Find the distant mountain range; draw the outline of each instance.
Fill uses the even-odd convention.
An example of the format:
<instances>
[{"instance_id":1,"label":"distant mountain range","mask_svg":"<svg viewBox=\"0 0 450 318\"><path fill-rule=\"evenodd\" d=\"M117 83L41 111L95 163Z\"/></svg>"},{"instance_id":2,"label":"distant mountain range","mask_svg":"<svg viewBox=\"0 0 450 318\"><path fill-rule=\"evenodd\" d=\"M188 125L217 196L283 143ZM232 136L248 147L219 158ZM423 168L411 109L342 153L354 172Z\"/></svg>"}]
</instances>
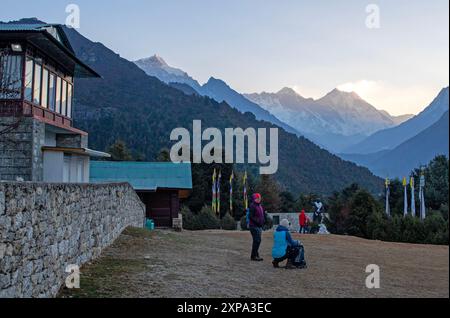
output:
<instances>
[{"instance_id":1,"label":"distant mountain range","mask_svg":"<svg viewBox=\"0 0 450 318\"><path fill-rule=\"evenodd\" d=\"M169 66L162 57L156 55L136 61L135 63L148 74L189 94L194 93L182 85L175 86L174 83L190 85L199 95L211 97L219 102L224 101L241 112L252 112L258 120L263 120L282 127L287 131L304 136L324 148L335 153L361 141L375 131L397 125L403 121L408 119L413 115L406 115L398 117L391 116L387 112L378 110L354 93L345 93L336 89L319 100L314 100L310 98L304 98L288 87L277 93L245 94L239 93L222 80L211 77L205 85L200 85L196 80L180 69Z\"/></svg>"},{"instance_id":2,"label":"distant mountain range","mask_svg":"<svg viewBox=\"0 0 450 318\"><path fill-rule=\"evenodd\" d=\"M447 111L438 121L408 140L391 150L383 150L379 152L371 154L347 154L341 155L344 159L353 161L363 166L369 167L377 176L401 177L410 175L411 171L421 165L425 165L438 155L444 155L449 156L449 111Z\"/></svg>"},{"instance_id":3,"label":"distant mountain range","mask_svg":"<svg viewBox=\"0 0 450 318\"><path fill-rule=\"evenodd\" d=\"M255 115L248 113L241 113L224 102L219 103L211 98L183 92L147 74L134 64L122 58L117 54L100 43L90 41L73 29L64 28L78 57L102 75L102 79L77 79L74 104L75 126L88 132L90 145L96 149L105 149L119 139L123 139L133 152L140 154L148 161L155 160L160 150L173 144L170 140L170 132L180 126L191 130L193 119L201 120L204 127L215 127L222 130L229 127L240 127L244 129L249 127L264 128L277 127L270 123L256 120ZM382 188L382 180L374 175L367 169L346 161L318 147L307 139L286 132L282 127L279 131L279 170L274 176L285 188L295 193L309 193L328 194L345 187L352 183L357 183L372 192L379 193Z\"/></svg>"},{"instance_id":4,"label":"distant mountain range","mask_svg":"<svg viewBox=\"0 0 450 318\"><path fill-rule=\"evenodd\" d=\"M365 101L355 93L343 92L335 89L320 99L305 98L290 88L284 88L276 93L246 94L247 98L260 105L278 118L301 131L309 138L333 152L338 152L352 144L359 142L372 133L384 128L393 127L403 120L407 120L412 115L407 115L400 117L393 117L385 111L380 111Z\"/></svg>"},{"instance_id":5,"label":"distant mountain range","mask_svg":"<svg viewBox=\"0 0 450 318\"><path fill-rule=\"evenodd\" d=\"M194 94L184 85L178 85L183 84L191 86L199 95L211 97L218 102L226 102L231 106L237 109L242 113L249 112L255 115L256 119L269 122L285 129L286 131L300 135L299 131L291 127L268 112L256 104L250 101L233 89L223 81L212 77L202 86L185 72L179 69L171 67L165 62L163 58L157 55L154 55L150 57L133 62L138 66L148 75L153 76L166 83L180 90L189 95Z\"/></svg>"},{"instance_id":6,"label":"distant mountain range","mask_svg":"<svg viewBox=\"0 0 450 318\"><path fill-rule=\"evenodd\" d=\"M449 110L449 87L443 89L427 108L416 116L394 128L383 130L376 133L349 149L355 153L349 153L339 154L340 157L354 162L360 165L368 167L371 171L380 176L402 177L409 174L411 170L418 167L419 165L426 164L437 155L449 155L449 120L448 116Z\"/></svg>"},{"instance_id":7,"label":"distant mountain range","mask_svg":"<svg viewBox=\"0 0 450 318\"><path fill-rule=\"evenodd\" d=\"M407 140L415 136L432 125L440 119L449 108L449 87L443 89L427 108L422 111L421 113L407 121L395 127L379 131L353 146L349 147L343 151L344 153L359 154L364 154L375 153L384 150L391 150L398 146Z\"/></svg>"}]
</instances>

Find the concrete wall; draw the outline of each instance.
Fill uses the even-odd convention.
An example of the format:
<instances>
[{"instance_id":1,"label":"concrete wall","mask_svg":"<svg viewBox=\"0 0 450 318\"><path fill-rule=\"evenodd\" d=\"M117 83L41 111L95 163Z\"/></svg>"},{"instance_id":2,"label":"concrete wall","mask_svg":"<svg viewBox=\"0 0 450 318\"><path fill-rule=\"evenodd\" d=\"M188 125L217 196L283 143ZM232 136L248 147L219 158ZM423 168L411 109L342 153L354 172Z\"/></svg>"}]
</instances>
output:
<instances>
[{"instance_id":1,"label":"concrete wall","mask_svg":"<svg viewBox=\"0 0 450 318\"><path fill-rule=\"evenodd\" d=\"M80 266L99 256L103 248L111 244L127 226L143 227L145 215L145 207L129 184L109 184L103 185L81 184L56 184L23 182L19 183L10 183L0 182L0 297L52 297L56 295L67 277L66 266L73 264Z\"/></svg>"}]
</instances>

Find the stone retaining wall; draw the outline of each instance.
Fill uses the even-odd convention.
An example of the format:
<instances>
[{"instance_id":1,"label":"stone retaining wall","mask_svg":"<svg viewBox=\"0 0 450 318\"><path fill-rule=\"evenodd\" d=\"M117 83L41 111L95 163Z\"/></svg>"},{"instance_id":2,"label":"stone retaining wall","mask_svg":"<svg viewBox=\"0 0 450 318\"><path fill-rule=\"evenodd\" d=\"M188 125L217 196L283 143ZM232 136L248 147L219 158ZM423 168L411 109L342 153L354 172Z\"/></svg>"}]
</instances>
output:
<instances>
[{"instance_id":1,"label":"stone retaining wall","mask_svg":"<svg viewBox=\"0 0 450 318\"><path fill-rule=\"evenodd\" d=\"M127 226L144 227L145 207L129 184L110 184L104 185L82 184L55 184L22 182L0 183L0 297L55 297L69 274L64 271L68 265L81 265L98 257L103 249L112 243Z\"/></svg>"}]
</instances>

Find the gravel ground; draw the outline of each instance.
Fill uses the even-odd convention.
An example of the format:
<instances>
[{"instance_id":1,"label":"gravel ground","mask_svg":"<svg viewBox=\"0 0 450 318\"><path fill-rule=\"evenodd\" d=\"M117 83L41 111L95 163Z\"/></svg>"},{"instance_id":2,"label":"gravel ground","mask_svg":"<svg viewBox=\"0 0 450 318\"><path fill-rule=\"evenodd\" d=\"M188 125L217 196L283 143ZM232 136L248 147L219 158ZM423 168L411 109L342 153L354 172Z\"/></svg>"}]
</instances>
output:
<instances>
[{"instance_id":1,"label":"gravel ground","mask_svg":"<svg viewBox=\"0 0 450 318\"><path fill-rule=\"evenodd\" d=\"M81 289L76 291L63 289L59 297L199 297L394 297L449 297L449 246L417 245L371 241L345 236L293 235L295 239L300 239L305 246L308 269L297 270L274 269L271 264L272 232L264 233L260 254L265 262L256 263L249 260L251 238L248 232L207 231L195 232L184 231L179 233L171 231L158 230L151 232L142 229L128 228L113 245L104 251L99 259L81 269ZM380 266L381 288L376 290L365 288L366 270L368 264L376 264Z\"/></svg>"}]
</instances>

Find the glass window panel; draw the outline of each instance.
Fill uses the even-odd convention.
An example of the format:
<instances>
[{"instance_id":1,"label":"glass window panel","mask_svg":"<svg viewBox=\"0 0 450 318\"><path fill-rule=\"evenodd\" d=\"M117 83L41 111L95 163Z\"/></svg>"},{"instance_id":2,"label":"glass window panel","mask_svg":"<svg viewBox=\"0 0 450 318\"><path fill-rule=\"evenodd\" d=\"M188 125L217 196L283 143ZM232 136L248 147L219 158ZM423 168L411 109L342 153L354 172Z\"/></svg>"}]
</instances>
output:
<instances>
[{"instance_id":1,"label":"glass window panel","mask_svg":"<svg viewBox=\"0 0 450 318\"><path fill-rule=\"evenodd\" d=\"M22 56L18 55L5 55L0 58L0 98L7 99L17 99L21 98L22 80Z\"/></svg>"},{"instance_id":2,"label":"glass window panel","mask_svg":"<svg viewBox=\"0 0 450 318\"><path fill-rule=\"evenodd\" d=\"M61 114L66 116L67 106L67 82L63 80L62 83L62 89L61 106Z\"/></svg>"},{"instance_id":3,"label":"glass window panel","mask_svg":"<svg viewBox=\"0 0 450 318\"><path fill-rule=\"evenodd\" d=\"M48 104L47 105L48 99L48 88L49 74L48 70L44 68L42 72L42 93L41 106L47 108Z\"/></svg>"},{"instance_id":4,"label":"glass window panel","mask_svg":"<svg viewBox=\"0 0 450 318\"><path fill-rule=\"evenodd\" d=\"M40 104L41 82L42 70L42 66L36 63L35 65L34 72L34 83L33 98L33 102L36 104Z\"/></svg>"},{"instance_id":5,"label":"glass window panel","mask_svg":"<svg viewBox=\"0 0 450 318\"><path fill-rule=\"evenodd\" d=\"M73 88L71 84L68 84L67 101L67 117L72 117L72 108Z\"/></svg>"},{"instance_id":6,"label":"glass window panel","mask_svg":"<svg viewBox=\"0 0 450 318\"><path fill-rule=\"evenodd\" d=\"M33 81L33 71L34 65L33 61L30 57L26 57L26 64L25 83L25 98L26 100L31 102L33 93L32 89Z\"/></svg>"},{"instance_id":7,"label":"glass window panel","mask_svg":"<svg viewBox=\"0 0 450 318\"><path fill-rule=\"evenodd\" d=\"M60 77L57 77L56 80L56 100L55 98L56 104L56 109L55 109L57 113L61 113L61 81L62 81Z\"/></svg>"},{"instance_id":8,"label":"glass window panel","mask_svg":"<svg viewBox=\"0 0 450 318\"><path fill-rule=\"evenodd\" d=\"M55 75L50 73L49 78L49 86L48 93L49 91L48 101L48 105L50 110L55 111L55 104L56 92L56 88Z\"/></svg>"}]
</instances>

